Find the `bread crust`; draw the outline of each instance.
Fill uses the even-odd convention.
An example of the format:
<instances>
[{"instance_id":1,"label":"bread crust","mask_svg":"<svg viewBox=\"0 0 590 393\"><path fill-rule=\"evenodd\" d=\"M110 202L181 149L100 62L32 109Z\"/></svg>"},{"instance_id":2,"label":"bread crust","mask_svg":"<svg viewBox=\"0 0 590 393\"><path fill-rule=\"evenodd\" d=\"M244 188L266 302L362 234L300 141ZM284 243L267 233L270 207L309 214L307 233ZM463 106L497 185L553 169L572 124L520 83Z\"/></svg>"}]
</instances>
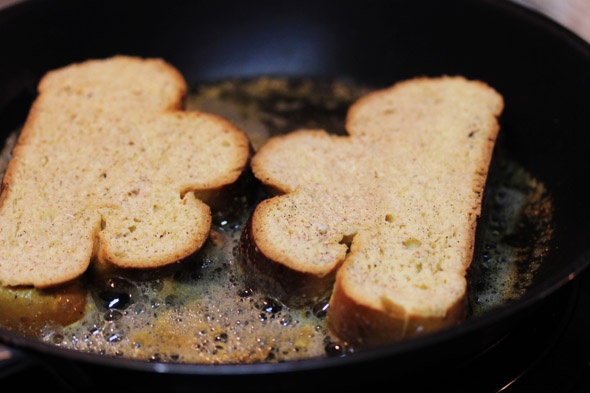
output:
<instances>
[{"instance_id":1,"label":"bread crust","mask_svg":"<svg viewBox=\"0 0 590 393\"><path fill-rule=\"evenodd\" d=\"M465 319L467 311L467 297L459 297L454 304L450 305L444 316L414 314L408 313L400 305L391 304L386 313L382 309L361 303L347 292L342 285L335 285L330 304L330 317L329 327L334 334L345 339L353 348L371 348L431 333L457 325Z\"/></svg>"},{"instance_id":2,"label":"bread crust","mask_svg":"<svg viewBox=\"0 0 590 393\"><path fill-rule=\"evenodd\" d=\"M33 286L42 288L63 284L81 276L93 260L126 268L155 268L179 261L198 250L207 239L211 224L210 206L197 198L216 191L236 181L247 165L251 152L247 135L225 119L211 114L182 110L187 87L180 72L164 60L120 55L105 59L92 59L48 72L38 84L39 91L14 148L3 180L0 201L0 283L7 286Z\"/></svg>"},{"instance_id":3,"label":"bread crust","mask_svg":"<svg viewBox=\"0 0 590 393\"><path fill-rule=\"evenodd\" d=\"M481 205L487 174L499 128L498 118L503 110L503 97L485 82L447 75L439 77L416 77L363 96L350 107L346 121L349 136L335 136L321 130L299 130L285 136L274 137L259 149L252 159L252 168L255 175L265 186L278 191L279 196L267 199L256 208L243 240L242 250L257 250L244 253L245 264L280 284L269 285L265 280L265 288L292 288L278 295L283 301L298 303L299 288L307 288L310 281L317 294L331 292L327 317L328 325L334 335L359 347L375 346L442 329L462 321L466 314L466 273L473 257L477 220L481 213Z\"/></svg>"},{"instance_id":4,"label":"bread crust","mask_svg":"<svg viewBox=\"0 0 590 393\"><path fill-rule=\"evenodd\" d=\"M79 281L74 282L54 288L42 289L23 287L16 288L0 287L0 325L4 328L16 331L35 338L43 338L44 329L48 326L67 326L76 322L83 318L86 312L88 295L87 291Z\"/></svg>"},{"instance_id":5,"label":"bread crust","mask_svg":"<svg viewBox=\"0 0 590 393\"><path fill-rule=\"evenodd\" d=\"M321 276L291 268L287 265L278 263L264 254L256 245L261 242L250 238L256 233L251 222L255 216L250 216L245 224L239 244L239 250L238 255L246 283L257 288L262 288L277 299L292 306L305 306L311 304L317 304L321 302L327 302L334 282L336 269L332 272ZM278 281L277 277L282 277Z\"/></svg>"}]
</instances>

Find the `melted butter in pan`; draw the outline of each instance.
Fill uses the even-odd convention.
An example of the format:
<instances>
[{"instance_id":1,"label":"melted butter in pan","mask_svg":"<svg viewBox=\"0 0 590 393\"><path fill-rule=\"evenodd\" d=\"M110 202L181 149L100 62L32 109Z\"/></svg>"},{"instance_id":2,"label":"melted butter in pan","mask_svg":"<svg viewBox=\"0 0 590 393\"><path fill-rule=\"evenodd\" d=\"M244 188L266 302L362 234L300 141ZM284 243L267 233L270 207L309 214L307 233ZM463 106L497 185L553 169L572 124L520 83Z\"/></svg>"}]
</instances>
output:
<instances>
[{"instance_id":1,"label":"melted butter in pan","mask_svg":"<svg viewBox=\"0 0 590 393\"><path fill-rule=\"evenodd\" d=\"M246 175L240 182L225 209L213 210L213 226L210 238L203 249L188 259L168 267L151 271L119 271L96 266L80 279L87 302L84 315L76 320L56 321L48 317L43 326L20 328L0 318L0 326L22 332L58 346L80 351L141 360L179 363L222 364L276 362L342 355L354 351L331 337L325 325L326 303L307 308L289 308L246 286L238 265L237 246L243 225L262 195ZM521 296L532 281L535 271L542 262L552 232L551 225L552 208L549 192L523 168L501 154L495 154L489 176L478 232L474 259L469 274L470 318ZM269 137L301 128L322 128L337 134L345 134L344 123L349 104L370 91L368 87L349 83L264 77L246 80L233 80L193 86L187 97L187 109L194 109L222 115L247 132L255 150ZM6 143L0 162L2 172L15 138L14 134ZM8 302L2 302L0 313L23 319Z\"/></svg>"}]
</instances>

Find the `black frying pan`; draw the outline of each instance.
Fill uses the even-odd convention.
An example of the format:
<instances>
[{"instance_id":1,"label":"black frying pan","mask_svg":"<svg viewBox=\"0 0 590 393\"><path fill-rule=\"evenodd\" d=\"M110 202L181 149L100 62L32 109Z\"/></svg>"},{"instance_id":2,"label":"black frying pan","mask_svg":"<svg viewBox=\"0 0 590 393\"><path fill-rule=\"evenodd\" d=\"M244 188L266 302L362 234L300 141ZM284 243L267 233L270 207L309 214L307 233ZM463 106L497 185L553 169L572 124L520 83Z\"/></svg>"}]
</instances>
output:
<instances>
[{"instance_id":1,"label":"black frying pan","mask_svg":"<svg viewBox=\"0 0 590 393\"><path fill-rule=\"evenodd\" d=\"M372 376L385 372L393 378L435 362L445 362L492 345L532 310L543 306L547 299L577 276L590 262L590 206L583 191L590 167L588 132L590 128L590 46L575 35L539 15L508 2L495 0L322 2L318 1L277 2L265 1L233 2L193 1L27 1L0 12L0 131L4 138L24 121L39 79L47 70L85 59L125 54L165 58L182 72L189 84L266 75L352 80L375 87L389 86L396 81L420 75L462 74L467 77L484 80L503 94L506 108L502 117L501 151L545 184L556 206L551 223L555 229L542 260L524 294L519 299L463 323L457 328L391 346L340 357L274 364L224 365L167 364L136 361L60 349L0 328L0 338L7 346L12 358L18 360L28 355L46 355L54 358L56 367L90 370L96 378L135 375L125 381L128 387L148 387L164 380L169 388L195 386L217 389L252 380L263 390L278 386L295 390L308 385L306 377L314 377L319 387L355 386L350 377L369 387Z\"/></svg>"}]
</instances>

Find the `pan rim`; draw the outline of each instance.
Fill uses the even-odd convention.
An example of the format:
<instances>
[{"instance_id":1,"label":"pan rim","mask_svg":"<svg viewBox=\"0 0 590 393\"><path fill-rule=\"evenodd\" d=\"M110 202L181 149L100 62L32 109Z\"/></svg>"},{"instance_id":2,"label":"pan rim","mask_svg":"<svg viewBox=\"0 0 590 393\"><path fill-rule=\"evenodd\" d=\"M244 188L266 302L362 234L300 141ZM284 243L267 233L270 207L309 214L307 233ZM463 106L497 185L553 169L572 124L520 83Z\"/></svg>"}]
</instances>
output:
<instances>
[{"instance_id":1,"label":"pan rim","mask_svg":"<svg viewBox=\"0 0 590 393\"><path fill-rule=\"evenodd\" d=\"M342 365L348 363L361 362L367 358L389 357L405 353L412 347L422 348L472 332L491 323L517 314L534 305L538 298L546 298L567 284L574 281L581 272L590 266L590 249L581 255L568 265L568 274L547 280L542 289L533 293L526 292L524 296L508 306L504 305L481 316L467 321L456 327L426 336L370 351L356 353L343 358L331 358L309 359L284 363L210 365L198 364L153 363L131 359L116 358L64 349L53 345L30 339L0 327L0 341L19 348L30 349L64 357L69 359L160 373L199 374L216 375L266 373L297 371ZM590 44L571 31L542 15L511 2L496 2L489 0L480 0L490 6L505 9L512 14L525 19L527 23L534 23L550 31L552 35L582 54L590 61ZM18 3L8 8L26 6L36 1L31 0Z\"/></svg>"}]
</instances>

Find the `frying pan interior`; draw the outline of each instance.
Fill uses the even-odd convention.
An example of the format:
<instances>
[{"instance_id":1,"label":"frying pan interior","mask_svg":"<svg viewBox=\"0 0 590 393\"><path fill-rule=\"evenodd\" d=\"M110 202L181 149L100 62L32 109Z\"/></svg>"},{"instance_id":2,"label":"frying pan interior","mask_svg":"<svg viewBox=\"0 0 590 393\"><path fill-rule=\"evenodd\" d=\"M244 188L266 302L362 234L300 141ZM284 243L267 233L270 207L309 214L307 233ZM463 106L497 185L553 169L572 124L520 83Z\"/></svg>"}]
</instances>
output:
<instances>
[{"instance_id":1,"label":"frying pan interior","mask_svg":"<svg viewBox=\"0 0 590 393\"><path fill-rule=\"evenodd\" d=\"M190 84L265 75L286 76L348 81L379 88L413 76L462 75L487 82L505 97L505 110L501 120L501 143L504 154L516 161L545 184L554 201L555 209L552 220L555 230L533 281L521 299L451 331L350 357L359 363L417 353L424 349L472 336L485 343L487 333L506 331L517 312L537 303L561 287L587 266L589 261L590 207L582 190L589 173L590 81L590 48L581 39L539 15L504 1L400 1L326 2L302 0L295 2L250 1L245 2L182 1L27 1L0 12L0 129L3 139L23 122L36 90L36 84L45 71L77 61L120 54L162 57L178 68ZM309 370L339 365L348 360L325 359L288 365L203 367L187 365L162 366L158 371L194 374L248 374L262 372ZM3 332L8 341L63 356L121 367L157 369L155 365L139 366L121 359L102 359L98 356L64 353Z\"/></svg>"}]
</instances>

